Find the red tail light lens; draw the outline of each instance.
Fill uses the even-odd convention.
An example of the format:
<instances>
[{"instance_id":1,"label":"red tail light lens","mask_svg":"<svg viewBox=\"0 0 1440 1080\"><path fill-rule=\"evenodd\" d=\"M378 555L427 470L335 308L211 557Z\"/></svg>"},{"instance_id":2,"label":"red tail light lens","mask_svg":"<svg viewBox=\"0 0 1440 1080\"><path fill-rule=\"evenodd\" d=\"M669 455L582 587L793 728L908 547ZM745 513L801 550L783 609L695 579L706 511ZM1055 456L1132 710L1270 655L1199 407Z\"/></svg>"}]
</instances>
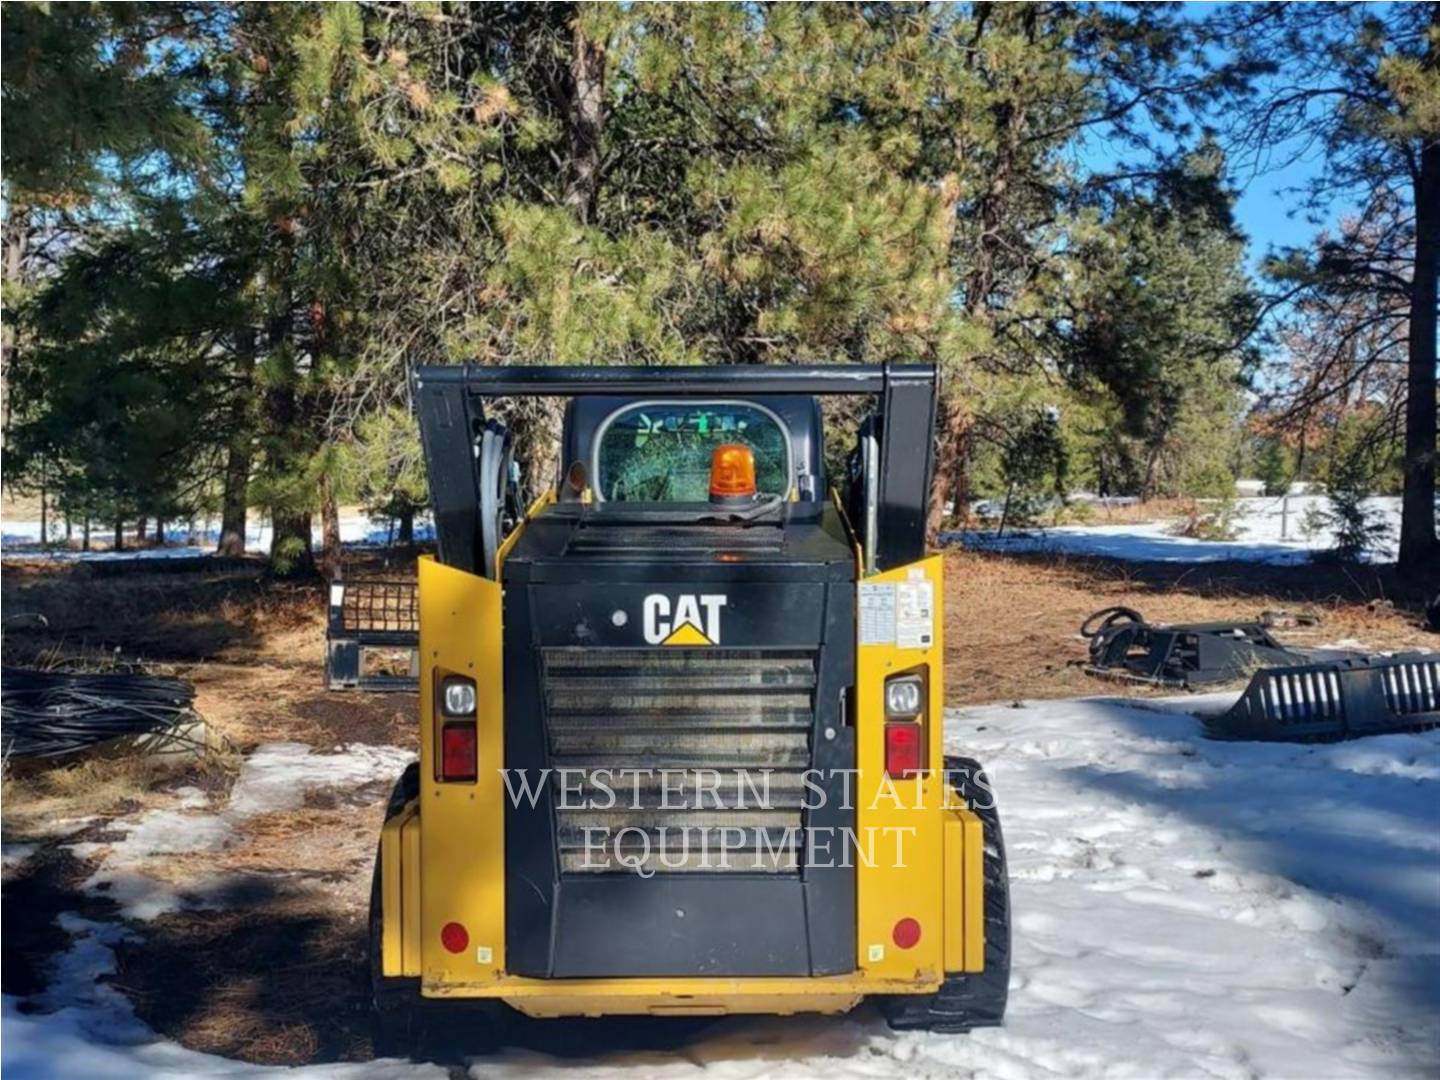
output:
<instances>
[{"instance_id":1,"label":"red tail light lens","mask_svg":"<svg viewBox=\"0 0 1440 1080\"><path fill-rule=\"evenodd\" d=\"M441 728L440 779L447 782L474 781L477 775L477 743L476 726L474 722L445 722Z\"/></svg>"},{"instance_id":2,"label":"red tail light lens","mask_svg":"<svg viewBox=\"0 0 1440 1080\"><path fill-rule=\"evenodd\" d=\"M893 778L906 779L919 776L923 768L923 724L903 721L885 723L885 768L887 775Z\"/></svg>"}]
</instances>

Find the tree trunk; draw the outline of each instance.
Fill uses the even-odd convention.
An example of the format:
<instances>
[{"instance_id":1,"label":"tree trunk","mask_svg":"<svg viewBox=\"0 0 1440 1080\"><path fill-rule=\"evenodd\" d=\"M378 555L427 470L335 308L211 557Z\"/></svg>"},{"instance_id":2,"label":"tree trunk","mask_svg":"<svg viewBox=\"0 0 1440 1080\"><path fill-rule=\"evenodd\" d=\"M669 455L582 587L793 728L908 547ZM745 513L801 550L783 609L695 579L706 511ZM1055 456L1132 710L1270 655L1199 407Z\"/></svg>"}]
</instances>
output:
<instances>
[{"instance_id":1,"label":"tree trunk","mask_svg":"<svg viewBox=\"0 0 1440 1080\"><path fill-rule=\"evenodd\" d=\"M145 516L140 516L137 520L136 535L137 546L144 546L147 540L148 528L148 518Z\"/></svg>"},{"instance_id":2,"label":"tree trunk","mask_svg":"<svg viewBox=\"0 0 1440 1080\"><path fill-rule=\"evenodd\" d=\"M565 105L569 152L566 160L563 201L582 223L588 223L593 210L600 177L603 121L605 53L604 45L591 39L583 32L578 14L572 27L572 57L570 67L570 95Z\"/></svg>"},{"instance_id":3,"label":"tree trunk","mask_svg":"<svg viewBox=\"0 0 1440 1080\"><path fill-rule=\"evenodd\" d=\"M281 506L272 508L272 541L270 553L271 570L279 575L289 577L313 576L318 572L312 548L310 511ZM267 419L273 439L288 451L280 464L281 469L298 468L304 450L294 445L300 437L296 430L298 423L298 408L294 387L285 383L271 388L266 395Z\"/></svg>"},{"instance_id":4,"label":"tree trunk","mask_svg":"<svg viewBox=\"0 0 1440 1080\"><path fill-rule=\"evenodd\" d=\"M960 403L954 399L943 399L938 404L936 458L930 488L926 527L926 543L929 548L938 548L940 531L945 519L945 503L954 499L956 514L961 512L961 494L964 489L965 456L969 421Z\"/></svg>"},{"instance_id":5,"label":"tree trunk","mask_svg":"<svg viewBox=\"0 0 1440 1080\"><path fill-rule=\"evenodd\" d=\"M154 534L155 546L164 547L166 540L166 520L157 516L155 523L155 529Z\"/></svg>"},{"instance_id":6,"label":"tree trunk","mask_svg":"<svg viewBox=\"0 0 1440 1080\"><path fill-rule=\"evenodd\" d=\"M1433 143L1422 150L1419 181L1416 190L1416 244L1409 324L1404 477L1398 566L1406 570L1430 569L1440 563L1440 547L1437 543L1435 510L1437 430L1437 272L1440 259L1440 144Z\"/></svg>"},{"instance_id":7,"label":"tree trunk","mask_svg":"<svg viewBox=\"0 0 1440 1080\"><path fill-rule=\"evenodd\" d=\"M82 529L82 550L88 553L91 549L91 518L88 511L84 514Z\"/></svg>"},{"instance_id":8,"label":"tree trunk","mask_svg":"<svg viewBox=\"0 0 1440 1080\"><path fill-rule=\"evenodd\" d=\"M520 500L522 511L537 497L558 483L562 467L570 464L558 462L558 435L563 419L563 405L558 399L540 398L520 403L507 419L514 452L514 459L520 466Z\"/></svg>"},{"instance_id":9,"label":"tree trunk","mask_svg":"<svg viewBox=\"0 0 1440 1080\"><path fill-rule=\"evenodd\" d=\"M266 342L272 359L284 363L265 394L264 407L266 429L270 444L269 467L279 476L288 481L304 469L309 447L296 386L298 378L291 341L293 310L293 239L283 228L277 235L272 270L279 295L267 319ZM314 576L318 572L312 546L310 509L293 505L271 506L272 536L270 566L271 572L288 577Z\"/></svg>"},{"instance_id":10,"label":"tree trunk","mask_svg":"<svg viewBox=\"0 0 1440 1080\"><path fill-rule=\"evenodd\" d=\"M1145 474L1140 493L1140 503L1147 503L1156 497L1156 490L1157 484L1156 477L1160 456L1160 446L1152 445L1147 448L1147 455L1145 467Z\"/></svg>"},{"instance_id":11,"label":"tree trunk","mask_svg":"<svg viewBox=\"0 0 1440 1080\"><path fill-rule=\"evenodd\" d=\"M114 524L114 536L112 548L116 553L124 550L123 528L124 528L123 518L117 517Z\"/></svg>"},{"instance_id":12,"label":"tree trunk","mask_svg":"<svg viewBox=\"0 0 1440 1080\"><path fill-rule=\"evenodd\" d=\"M321 570L326 579L337 580L341 577L343 567L338 510L332 479L327 471L320 476L320 497L322 524L322 549Z\"/></svg>"},{"instance_id":13,"label":"tree trunk","mask_svg":"<svg viewBox=\"0 0 1440 1080\"><path fill-rule=\"evenodd\" d=\"M271 572L283 577L314 577L318 572L311 541L311 515L309 511L299 512L277 511L272 514L272 541L269 556Z\"/></svg>"},{"instance_id":14,"label":"tree trunk","mask_svg":"<svg viewBox=\"0 0 1440 1080\"><path fill-rule=\"evenodd\" d=\"M414 549L414 526L415 512L413 508L406 506L399 511L398 520L399 525L398 538L398 544L407 550Z\"/></svg>"},{"instance_id":15,"label":"tree trunk","mask_svg":"<svg viewBox=\"0 0 1440 1080\"><path fill-rule=\"evenodd\" d=\"M19 208L12 203L4 223L3 234L3 283L16 289L24 284L25 270L25 259L30 233L28 210ZM13 312L7 310L0 326L0 445L5 441L10 427L10 406L9 377L17 341Z\"/></svg>"},{"instance_id":16,"label":"tree trunk","mask_svg":"<svg viewBox=\"0 0 1440 1080\"><path fill-rule=\"evenodd\" d=\"M247 435L232 440L229 448L223 486L221 533L216 553L223 556L243 556L245 549L247 514L247 495L253 448Z\"/></svg>"}]
</instances>

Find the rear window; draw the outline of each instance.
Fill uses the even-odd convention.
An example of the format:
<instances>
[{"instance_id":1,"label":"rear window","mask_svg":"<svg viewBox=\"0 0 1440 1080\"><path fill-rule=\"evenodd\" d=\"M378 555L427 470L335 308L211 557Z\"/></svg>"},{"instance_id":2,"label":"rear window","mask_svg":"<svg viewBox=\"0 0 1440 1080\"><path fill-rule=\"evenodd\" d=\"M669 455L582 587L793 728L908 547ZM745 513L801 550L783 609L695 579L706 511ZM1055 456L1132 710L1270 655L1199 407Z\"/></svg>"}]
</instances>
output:
<instances>
[{"instance_id":1,"label":"rear window","mask_svg":"<svg viewBox=\"0 0 1440 1080\"><path fill-rule=\"evenodd\" d=\"M602 426L596 457L597 490L602 501L708 502L711 456L715 448L726 443L746 444L754 454L759 493L787 495L790 485L789 436L781 421L769 411L750 403L722 402L649 402L624 407L610 416Z\"/></svg>"}]
</instances>

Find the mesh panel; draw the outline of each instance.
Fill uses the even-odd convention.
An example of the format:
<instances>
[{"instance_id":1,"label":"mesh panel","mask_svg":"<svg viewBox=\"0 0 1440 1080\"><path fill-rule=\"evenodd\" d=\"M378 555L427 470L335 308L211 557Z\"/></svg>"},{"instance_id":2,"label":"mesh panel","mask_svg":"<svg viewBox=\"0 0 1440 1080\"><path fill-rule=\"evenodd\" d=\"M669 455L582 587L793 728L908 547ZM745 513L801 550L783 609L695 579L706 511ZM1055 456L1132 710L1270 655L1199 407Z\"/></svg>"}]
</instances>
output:
<instances>
[{"instance_id":1,"label":"mesh panel","mask_svg":"<svg viewBox=\"0 0 1440 1080\"><path fill-rule=\"evenodd\" d=\"M418 632L418 588L416 582L370 581L356 581L343 583L343 598L340 608L341 629L348 632Z\"/></svg>"}]
</instances>

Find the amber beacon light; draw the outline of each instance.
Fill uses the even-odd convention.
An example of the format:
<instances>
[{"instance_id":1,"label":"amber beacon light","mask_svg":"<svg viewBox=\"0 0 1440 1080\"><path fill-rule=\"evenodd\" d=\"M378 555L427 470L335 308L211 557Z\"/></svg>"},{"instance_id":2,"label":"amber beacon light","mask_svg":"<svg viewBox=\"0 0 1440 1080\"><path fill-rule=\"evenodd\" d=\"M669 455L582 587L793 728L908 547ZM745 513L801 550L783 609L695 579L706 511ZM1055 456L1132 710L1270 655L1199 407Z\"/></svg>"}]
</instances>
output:
<instances>
[{"instance_id":1,"label":"amber beacon light","mask_svg":"<svg viewBox=\"0 0 1440 1080\"><path fill-rule=\"evenodd\" d=\"M757 491L754 455L750 448L742 444L726 443L713 450L709 492L712 499L728 499L753 497Z\"/></svg>"}]
</instances>

